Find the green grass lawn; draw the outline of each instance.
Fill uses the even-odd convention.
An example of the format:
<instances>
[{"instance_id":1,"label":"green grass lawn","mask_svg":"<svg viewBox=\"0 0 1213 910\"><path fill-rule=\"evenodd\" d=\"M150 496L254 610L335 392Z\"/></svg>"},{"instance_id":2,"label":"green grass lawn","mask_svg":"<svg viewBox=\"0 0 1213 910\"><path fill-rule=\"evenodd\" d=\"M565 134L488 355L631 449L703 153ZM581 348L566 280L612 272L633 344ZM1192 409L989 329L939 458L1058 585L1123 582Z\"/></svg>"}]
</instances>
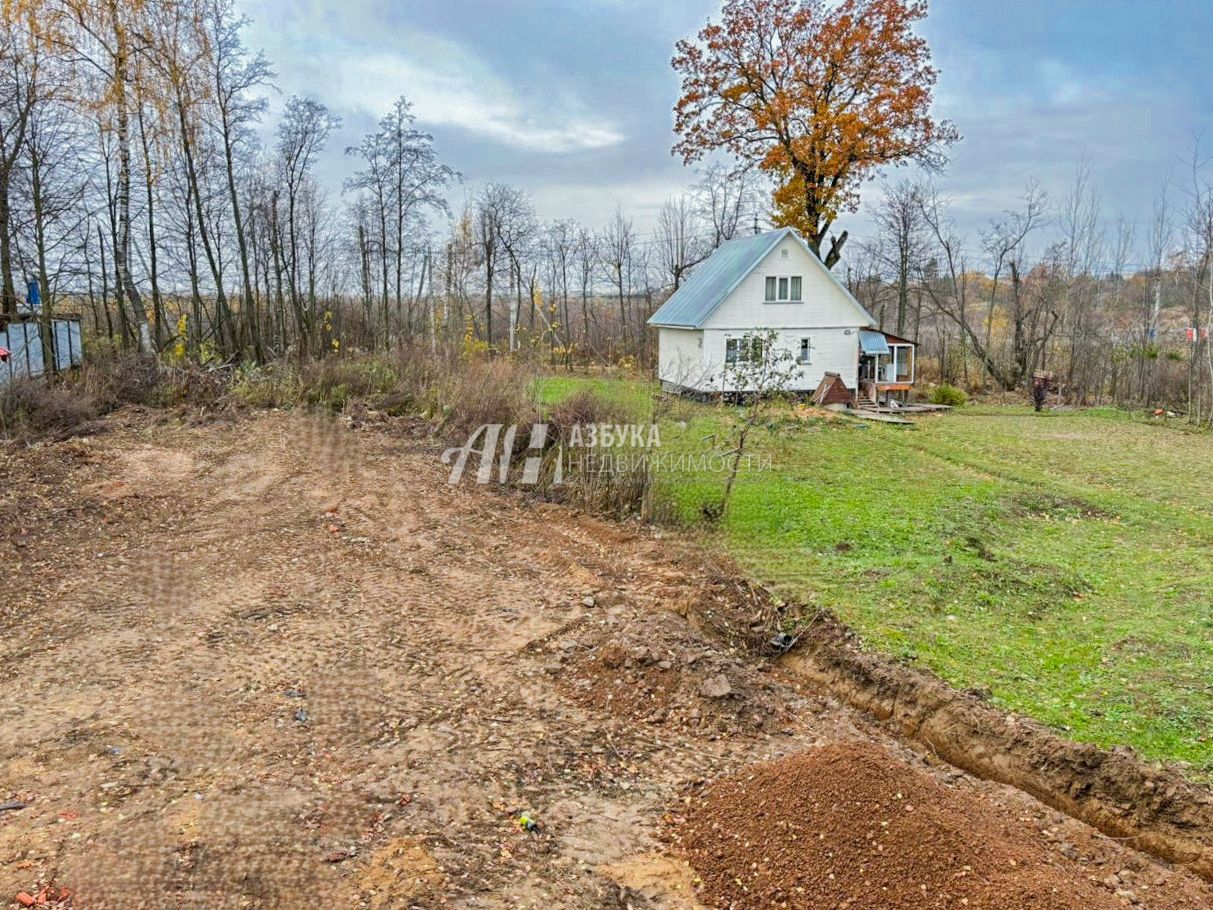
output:
<instances>
[{"instance_id":1,"label":"green grass lawn","mask_svg":"<svg viewBox=\"0 0 1213 910\"><path fill-rule=\"evenodd\" d=\"M1073 737L1106 746L1130 744L1146 757L1189 762L1196 777L1213 778L1213 438L1107 411L1034 413L1028 408L968 408L919 420L915 428L781 417L756 433L754 450L770 457L770 468L741 474L728 513L718 527L701 526L708 543L729 553L749 572L784 596L831 609L858 631L870 647L928 666L959 687L986 689L1001 706L1042 720ZM662 452L693 454L726 447L733 409L680 402L662 422ZM666 471L658 478L662 494L684 521L694 522L703 503L717 500L724 477L704 471ZM541 382L541 398L550 403L584 386L644 414L655 389L646 383L562 378Z\"/></svg>"}]
</instances>

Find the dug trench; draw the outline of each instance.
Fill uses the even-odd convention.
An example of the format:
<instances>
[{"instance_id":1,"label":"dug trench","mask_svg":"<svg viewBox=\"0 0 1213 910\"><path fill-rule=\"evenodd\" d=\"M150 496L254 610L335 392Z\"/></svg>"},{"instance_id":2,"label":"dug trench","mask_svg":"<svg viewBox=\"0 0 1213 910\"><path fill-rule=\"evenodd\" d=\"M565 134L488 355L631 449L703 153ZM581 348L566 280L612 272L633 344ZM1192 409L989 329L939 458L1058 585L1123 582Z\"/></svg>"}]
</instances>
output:
<instances>
[{"instance_id":1,"label":"dug trench","mask_svg":"<svg viewBox=\"0 0 1213 910\"><path fill-rule=\"evenodd\" d=\"M811 623L801 648L785 659L792 672L810 679L849 704L876 717L951 765L983 778L1008 784L1105 833L1161 858L1188 867L1207 881L1213 881L1213 797L1208 788L1186 780L1179 770L1143 762L1129 749L1106 750L1068 740L1036 722L1001 711L976 694L958 691L930 673L900 664L864 650L850 631L832 615L822 613Z\"/></svg>"},{"instance_id":2,"label":"dug trench","mask_svg":"<svg viewBox=\"0 0 1213 910\"><path fill-rule=\"evenodd\" d=\"M761 654L774 626L796 622L795 607L777 601L678 536L642 525L604 522L563 506L446 482L439 444L403 422L363 420L352 425L276 411L209 421L128 409L106 418L95 436L0 451L0 555L9 579L0 611L0 806L0 869L0 899L86 908L508 907L733 908L1071 907L1175 910L1213 907L1213 889L1199 878L1209 845L1208 792L1129 756L1078 747L858 648L843 628L820 616L788 656Z\"/></svg>"}]
</instances>

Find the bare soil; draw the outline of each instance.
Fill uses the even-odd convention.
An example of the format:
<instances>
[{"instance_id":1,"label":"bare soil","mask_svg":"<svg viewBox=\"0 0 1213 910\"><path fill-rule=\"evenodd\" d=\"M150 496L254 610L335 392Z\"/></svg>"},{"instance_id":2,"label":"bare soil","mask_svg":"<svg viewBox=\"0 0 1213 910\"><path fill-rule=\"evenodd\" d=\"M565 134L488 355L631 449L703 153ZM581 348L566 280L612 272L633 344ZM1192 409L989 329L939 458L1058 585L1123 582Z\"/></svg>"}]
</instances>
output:
<instances>
[{"instance_id":1,"label":"bare soil","mask_svg":"<svg viewBox=\"0 0 1213 910\"><path fill-rule=\"evenodd\" d=\"M1027 910L1116 910L1137 893L1130 869L1109 876L1119 896L1090 879L1076 878L1064 859L1028 820L986 796L948 787L870 743L837 743L745 769L716 783L694 805L680 838L692 863L705 879L704 895L713 905L734 908L808 908L857 906L869 910L967 907L994 910L1011 906Z\"/></svg>"},{"instance_id":2,"label":"bare soil","mask_svg":"<svg viewBox=\"0 0 1213 910\"><path fill-rule=\"evenodd\" d=\"M920 851L923 832L940 838L941 869L954 869L962 846L977 857L1020 856L1035 872L1001 874L970 906L1079 906L1021 901L1037 880L1092 907L1213 907L1213 890L1190 873L1138 852L1006 785L976 779L914 749L914 740L833 698L825 687L753 654L749 644L769 626L771 607L689 546L649 529L605 523L557 506L447 482L437 444L399 424L352 427L283 412L194 424L130 410L108 417L100 435L0 453L0 560L7 578L0 607L0 800L25 806L0 812L0 905L20 895L84 908L523 907L768 907L721 885L724 878L748 881L773 850L796 876L787 906L884 907L854 878L846 889L817 874L819 852L800 852L762 817L815 824L813 851L832 841L839 856L854 856L891 781L916 796L923 814L883 836L887 852ZM760 792L738 784L765 774ZM948 826L969 818L968 837Z\"/></svg>"}]
</instances>

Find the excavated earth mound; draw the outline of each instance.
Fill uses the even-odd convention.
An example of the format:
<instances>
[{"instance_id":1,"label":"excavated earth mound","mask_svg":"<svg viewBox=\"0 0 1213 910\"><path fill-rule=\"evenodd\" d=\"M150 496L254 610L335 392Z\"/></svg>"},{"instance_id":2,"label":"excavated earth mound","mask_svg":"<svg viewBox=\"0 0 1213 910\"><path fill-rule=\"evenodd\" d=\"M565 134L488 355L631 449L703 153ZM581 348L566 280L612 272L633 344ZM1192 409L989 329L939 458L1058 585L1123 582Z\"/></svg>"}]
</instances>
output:
<instances>
[{"instance_id":1,"label":"excavated earth mound","mask_svg":"<svg viewBox=\"0 0 1213 910\"><path fill-rule=\"evenodd\" d=\"M782 908L876 910L963 908L978 910L1121 910L1143 900L1126 888L1118 894L1091 879L1090 871L1049 849L1033 826L979 792L946 786L872 744L853 742L825 746L769 763L755 765L709 786L693 803L677 836L687 859L702 880L699 898L709 906L740 910ZM1189 905L1153 894L1148 907Z\"/></svg>"}]
</instances>

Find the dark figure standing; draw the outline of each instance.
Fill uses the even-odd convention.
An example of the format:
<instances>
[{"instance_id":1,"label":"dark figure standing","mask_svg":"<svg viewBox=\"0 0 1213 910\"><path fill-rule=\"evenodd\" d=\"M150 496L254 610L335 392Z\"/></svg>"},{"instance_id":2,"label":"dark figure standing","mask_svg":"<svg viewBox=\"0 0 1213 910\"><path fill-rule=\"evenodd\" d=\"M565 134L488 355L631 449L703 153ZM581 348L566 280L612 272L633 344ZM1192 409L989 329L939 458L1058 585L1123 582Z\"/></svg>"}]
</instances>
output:
<instances>
[{"instance_id":1,"label":"dark figure standing","mask_svg":"<svg viewBox=\"0 0 1213 910\"><path fill-rule=\"evenodd\" d=\"M1034 374L1033 379L1032 396L1036 412L1042 412L1048 393L1052 390L1054 374L1047 372L1039 371Z\"/></svg>"}]
</instances>

